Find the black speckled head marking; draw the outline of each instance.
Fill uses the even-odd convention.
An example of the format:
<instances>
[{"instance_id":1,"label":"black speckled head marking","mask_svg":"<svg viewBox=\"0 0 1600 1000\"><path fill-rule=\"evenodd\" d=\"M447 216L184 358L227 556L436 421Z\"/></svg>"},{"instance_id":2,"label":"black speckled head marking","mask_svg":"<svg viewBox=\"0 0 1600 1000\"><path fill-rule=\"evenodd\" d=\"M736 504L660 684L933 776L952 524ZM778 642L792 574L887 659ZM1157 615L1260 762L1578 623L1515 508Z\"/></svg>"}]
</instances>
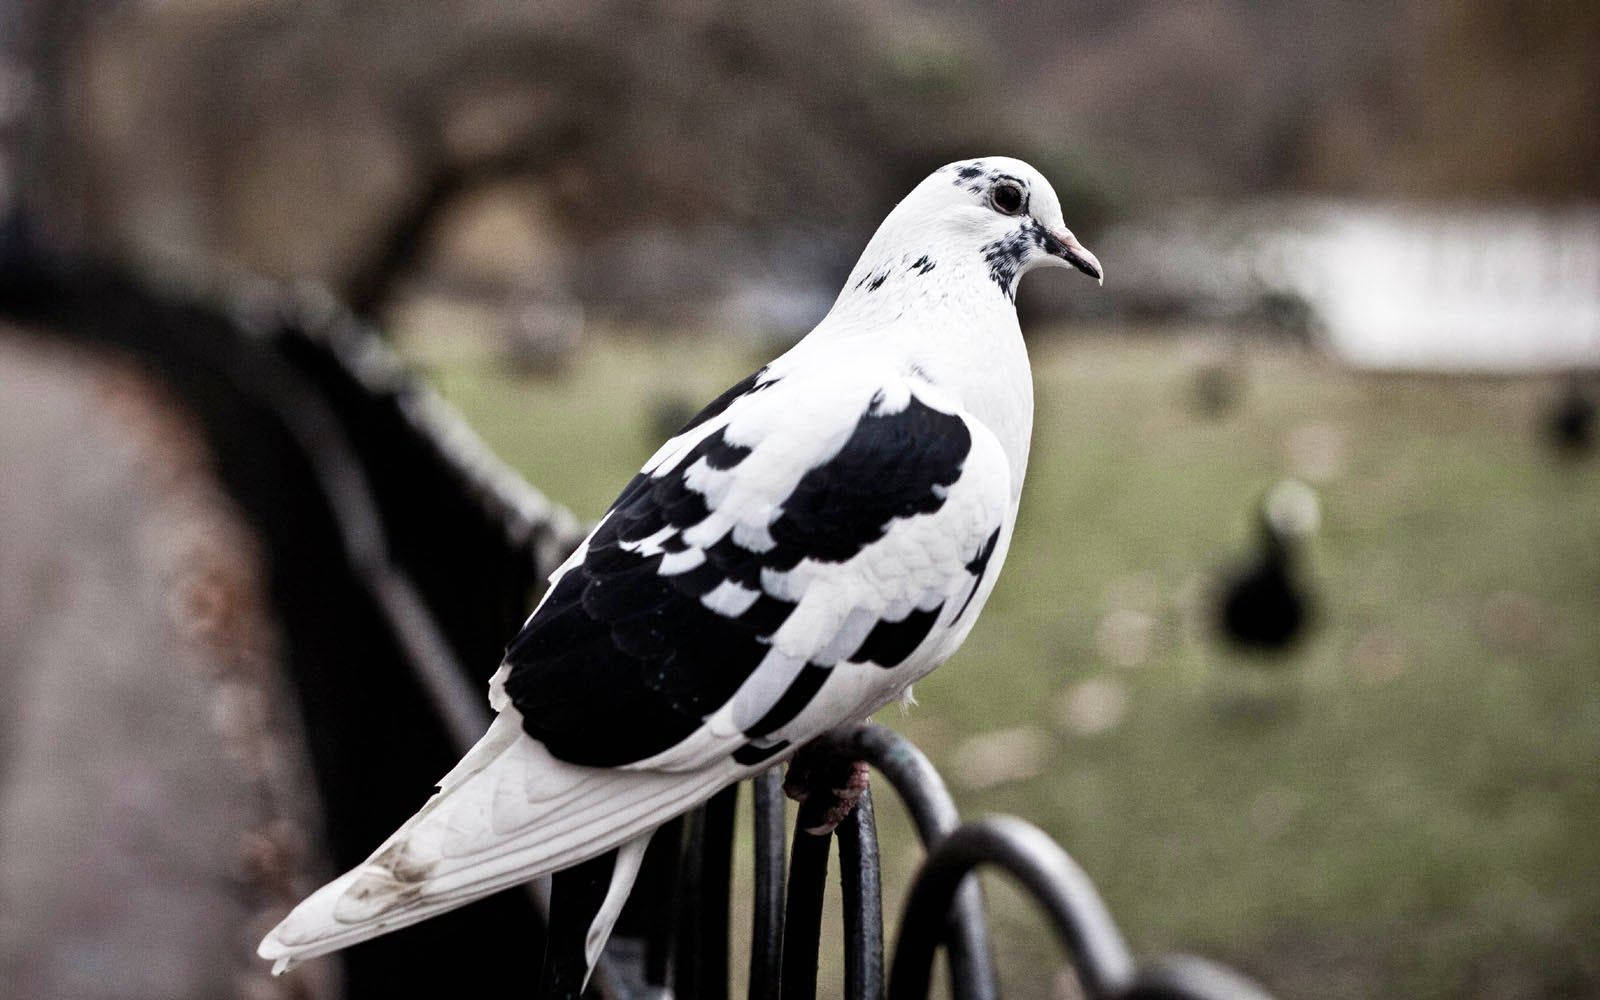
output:
<instances>
[{"instance_id":1,"label":"black speckled head marking","mask_svg":"<svg viewBox=\"0 0 1600 1000\"><path fill-rule=\"evenodd\" d=\"M887 267L877 270L871 271L856 282L855 288L859 290L863 288L868 292L876 292L884 283L891 272Z\"/></svg>"},{"instance_id":2,"label":"black speckled head marking","mask_svg":"<svg viewBox=\"0 0 1600 1000\"><path fill-rule=\"evenodd\" d=\"M978 194L984 190L988 183L984 166L982 161L974 161L956 168L954 185L963 188L971 193Z\"/></svg>"},{"instance_id":3,"label":"black speckled head marking","mask_svg":"<svg viewBox=\"0 0 1600 1000\"><path fill-rule=\"evenodd\" d=\"M985 196L995 184L1003 181L1013 184L1022 191L1023 200L1020 214L1025 215L1030 211L1031 192L1026 180L998 169L986 167L983 160L977 160L956 167L954 185L976 195Z\"/></svg>"},{"instance_id":4,"label":"black speckled head marking","mask_svg":"<svg viewBox=\"0 0 1600 1000\"><path fill-rule=\"evenodd\" d=\"M1014 298L1017 277L1023 264L1034 251L1049 252L1052 244L1060 245L1043 225L1029 218L1017 229L981 248L990 270L990 276L1008 297Z\"/></svg>"}]
</instances>

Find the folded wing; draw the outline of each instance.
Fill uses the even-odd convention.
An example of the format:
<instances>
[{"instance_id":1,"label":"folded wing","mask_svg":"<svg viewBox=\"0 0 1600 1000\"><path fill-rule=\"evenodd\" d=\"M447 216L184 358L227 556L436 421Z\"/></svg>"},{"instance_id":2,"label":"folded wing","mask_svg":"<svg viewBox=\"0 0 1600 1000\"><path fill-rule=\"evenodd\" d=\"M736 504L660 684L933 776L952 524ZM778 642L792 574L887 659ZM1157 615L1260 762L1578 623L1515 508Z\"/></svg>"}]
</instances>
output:
<instances>
[{"instance_id":1,"label":"folded wing","mask_svg":"<svg viewBox=\"0 0 1600 1000\"><path fill-rule=\"evenodd\" d=\"M729 390L654 455L575 554L553 575L551 589L513 642L490 690L499 717L479 745L440 783L440 791L364 863L304 901L262 944L261 953L283 965L369 938L628 843L832 725L875 709L951 652L977 612L973 598L992 577L991 558L1004 545L1013 512L1009 473L998 442L929 383L896 375L762 371Z\"/></svg>"}]
</instances>

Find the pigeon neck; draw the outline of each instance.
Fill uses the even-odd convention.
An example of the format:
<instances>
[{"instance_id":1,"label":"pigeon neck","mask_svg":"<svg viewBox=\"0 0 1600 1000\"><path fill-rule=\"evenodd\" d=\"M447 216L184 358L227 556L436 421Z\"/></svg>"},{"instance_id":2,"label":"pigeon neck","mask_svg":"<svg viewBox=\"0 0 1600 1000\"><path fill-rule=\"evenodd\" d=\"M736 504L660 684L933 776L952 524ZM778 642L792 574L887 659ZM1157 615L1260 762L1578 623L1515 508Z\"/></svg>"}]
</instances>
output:
<instances>
[{"instance_id":1,"label":"pigeon neck","mask_svg":"<svg viewBox=\"0 0 1600 1000\"><path fill-rule=\"evenodd\" d=\"M1013 300L990 275L988 266L976 249L901 243L917 249L876 252L873 244L868 247L827 317L797 350L837 350L844 342L852 345L847 354L862 363L873 355L954 395L968 411L997 434L1015 471L1025 467L1032 422L1032 379Z\"/></svg>"},{"instance_id":2,"label":"pigeon neck","mask_svg":"<svg viewBox=\"0 0 1600 1000\"><path fill-rule=\"evenodd\" d=\"M946 327L961 330L1015 327L1014 280L1003 282L993 277L980 249L939 239L881 239L871 241L847 280L827 318L830 324L845 327L866 327L880 332L888 325L906 322L922 325L924 337Z\"/></svg>"}]
</instances>

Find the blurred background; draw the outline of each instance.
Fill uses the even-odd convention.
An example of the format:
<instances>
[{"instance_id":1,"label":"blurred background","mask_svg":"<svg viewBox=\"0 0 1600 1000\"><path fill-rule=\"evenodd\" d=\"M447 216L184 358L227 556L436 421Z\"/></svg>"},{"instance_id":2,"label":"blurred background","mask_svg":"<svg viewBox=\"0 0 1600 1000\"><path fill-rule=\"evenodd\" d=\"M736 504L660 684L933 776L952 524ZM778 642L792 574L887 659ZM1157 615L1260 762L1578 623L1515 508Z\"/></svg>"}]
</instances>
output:
<instances>
[{"instance_id":1,"label":"blurred background","mask_svg":"<svg viewBox=\"0 0 1600 1000\"><path fill-rule=\"evenodd\" d=\"M1031 160L1057 187L1068 223L1107 266L1105 288L1050 272L1023 283L1020 305L1038 382L1034 453L1015 546L989 609L959 657L918 687L919 707L882 718L920 744L952 782L964 815L1011 811L1042 825L1093 875L1138 952L1181 949L1230 961L1284 997L1600 997L1600 464L1594 452L1600 340L1600 6L1583 0L1082 2L815 4L0 0L0 256L25 253L96 262L160 296L207 299L234 287L314 289L368 321L507 463L580 520L593 520L656 444L705 401L798 338L822 315L875 224L919 178L951 159L999 152ZM293 751L316 714L273 667L285 627L264 590L280 555L215 479L218 462L161 380L109 352L0 316L0 992L18 996L339 995L334 966L294 984L262 979L248 945L319 865L313 766ZM1074 996L1037 916L999 882L990 887L1009 996ZM882 807L890 912L919 857L894 807ZM132 745L150 758L135 774L104 768ZM171 825L188 841L152 845L141 831Z\"/></svg>"}]
</instances>

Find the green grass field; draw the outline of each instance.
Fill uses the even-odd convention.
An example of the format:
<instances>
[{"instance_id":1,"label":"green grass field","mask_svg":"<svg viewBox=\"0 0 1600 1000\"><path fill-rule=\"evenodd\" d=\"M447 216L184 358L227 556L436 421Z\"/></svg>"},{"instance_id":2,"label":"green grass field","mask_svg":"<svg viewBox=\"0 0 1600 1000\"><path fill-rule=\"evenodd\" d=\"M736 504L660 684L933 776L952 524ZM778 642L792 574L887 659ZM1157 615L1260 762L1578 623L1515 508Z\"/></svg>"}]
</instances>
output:
<instances>
[{"instance_id":1,"label":"green grass field","mask_svg":"<svg viewBox=\"0 0 1600 1000\"><path fill-rule=\"evenodd\" d=\"M1559 462L1539 442L1534 419L1550 388L1540 380L1362 375L1284 348L1253 350L1241 404L1220 419L1198 418L1190 406L1195 340L1107 336L1047 339L1033 345L1038 395L1033 457L1017 536L997 592L964 650L916 689L921 706L880 716L918 742L951 779L964 816L1009 811L1043 826L1091 873L1137 951L1191 950L1234 963L1286 997L1571 997L1600 995L1600 459ZM667 342L595 337L562 378L519 377L473 340L408 338L405 350L505 459L582 517L595 517L659 441L650 414L665 399L705 400L765 360L743 346L696 336ZM1289 658L1271 663L1229 652L1210 635L1206 610L1215 575L1248 551L1252 504L1275 480L1292 473L1312 480L1322 500L1323 528L1308 562L1320 601L1318 628ZM1055 949L1014 894L990 887L1008 996L1056 996ZM896 805L881 797L891 915L917 859Z\"/></svg>"}]
</instances>

